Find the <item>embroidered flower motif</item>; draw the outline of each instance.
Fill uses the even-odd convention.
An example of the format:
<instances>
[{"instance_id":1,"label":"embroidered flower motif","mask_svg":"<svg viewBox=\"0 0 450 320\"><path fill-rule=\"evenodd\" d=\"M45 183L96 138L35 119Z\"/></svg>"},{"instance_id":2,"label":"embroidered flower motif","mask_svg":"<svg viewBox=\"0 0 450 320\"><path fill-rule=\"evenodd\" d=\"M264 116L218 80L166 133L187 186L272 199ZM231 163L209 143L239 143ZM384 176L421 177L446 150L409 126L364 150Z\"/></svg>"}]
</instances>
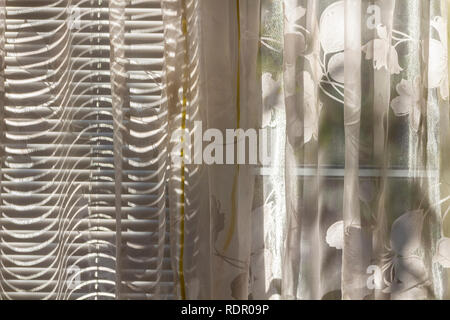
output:
<instances>
[{"instance_id":1,"label":"embroidered flower motif","mask_svg":"<svg viewBox=\"0 0 450 320\"><path fill-rule=\"evenodd\" d=\"M268 73L264 73L262 76L262 93L264 110L263 111L263 117L262 126L264 127L271 126L272 120L272 114L275 108L281 109L284 104L283 99L284 99L281 88L281 81L276 81L272 78L272 74Z\"/></svg>"},{"instance_id":2,"label":"embroidered flower motif","mask_svg":"<svg viewBox=\"0 0 450 320\"><path fill-rule=\"evenodd\" d=\"M425 216L422 210L414 210L416 211L406 212L394 221L391 228L390 243L385 245L388 251L383 257L381 262L383 272L382 279L378 279L377 282L382 282L387 286L381 290L385 293L391 293L392 299L425 299L428 297L429 275L422 259L417 252L421 245L422 231ZM365 232L360 227L354 226L350 226L345 229L343 220L335 223L329 227L326 236L326 241L330 247L333 247L339 250L343 248L345 239L343 238L355 236L361 241L361 239L369 239L370 234ZM370 241L363 241L362 244L368 250L358 251L354 259L359 259L370 250L371 245ZM442 251L448 249L443 246L450 246L450 243L443 243ZM352 243L353 239L349 238L347 243Z\"/></svg>"},{"instance_id":3,"label":"embroidered flower motif","mask_svg":"<svg viewBox=\"0 0 450 320\"><path fill-rule=\"evenodd\" d=\"M390 292L392 300L426 300L428 297L428 287L430 283L429 278L423 259L417 256L400 257L396 256L393 260L391 270L392 274L391 282L391 286L384 290L384 292Z\"/></svg>"},{"instance_id":4,"label":"embroidered flower motif","mask_svg":"<svg viewBox=\"0 0 450 320\"><path fill-rule=\"evenodd\" d=\"M320 89L329 97L341 104L344 104L343 98L344 94L343 86L341 85L344 81L344 62L345 40L345 25L341 22L345 20L345 1L336 1L326 7L323 11L320 18L319 23L318 35L320 48L323 53L318 60L321 66L319 69L323 69L323 74L326 78L326 82L332 86L321 86ZM316 80L314 70L312 75ZM317 55L320 50L315 50Z\"/></svg>"},{"instance_id":5,"label":"embroidered flower motif","mask_svg":"<svg viewBox=\"0 0 450 320\"><path fill-rule=\"evenodd\" d=\"M284 3L285 5L285 13L284 18L285 16L286 27L285 27L287 32L296 32L298 27L297 21L298 22L306 13L306 9L300 6L297 6L297 1L288 0Z\"/></svg>"},{"instance_id":6,"label":"embroidered flower motif","mask_svg":"<svg viewBox=\"0 0 450 320\"><path fill-rule=\"evenodd\" d=\"M343 246L344 238L344 221L341 220L336 222L328 228L326 235L326 243L331 247L333 247L339 250L342 250Z\"/></svg>"},{"instance_id":7,"label":"embroidered flower motif","mask_svg":"<svg viewBox=\"0 0 450 320\"><path fill-rule=\"evenodd\" d=\"M393 295L393 299L427 299L428 274L422 258L418 256L416 252L420 248L422 235L423 224L425 216L422 210L414 210L416 211L406 212L394 221L391 228L391 241L390 245L393 256L391 259L386 259L384 267L391 268L391 291Z\"/></svg>"},{"instance_id":8,"label":"embroidered flower motif","mask_svg":"<svg viewBox=\"0 0 450 320\"><path fill-rule=\"evenodd\" d=\"M436 30L439 35L440 41L431 38L429 42L428 75L428 88L440 88L440 95L446 101L449 97L449 84L447 68L448 68L447 33L447 24L443 18L438 16L431 21L431 26Z\"/></svg>"},{"instance_id":9,"label":"embroidered flower motif","mask_svg":"<svg viewBox=\"0 0 450 320\"><path fill-rule=\"evenodd\" d=\"M377 28L377 34L380 39L375 39L370 41L362 47L362 50L365 54L367 60L373 59L374 68L377 70L384 68L392 74L399 74L403 69L399 66L398 55L396 49L390 43L386 27L380 24Z\"/></svg>"},{"instance_id":10,"label":"embroidered flower motif","mask_svg":"<svg viewBox=\"0 0 450 320\"><path fill-rule=\"evenodd\" d=\"M415 81L402 79L396 87L397 93L400 95L391 101L391 107L393 111L396 116L401 116L410 115L410 124L412 128L416 131L418 131L420 123L421 115L421 107L423 103L423 97L420 77L416 77L414 80Z\"/></svg>"}]
</instances>

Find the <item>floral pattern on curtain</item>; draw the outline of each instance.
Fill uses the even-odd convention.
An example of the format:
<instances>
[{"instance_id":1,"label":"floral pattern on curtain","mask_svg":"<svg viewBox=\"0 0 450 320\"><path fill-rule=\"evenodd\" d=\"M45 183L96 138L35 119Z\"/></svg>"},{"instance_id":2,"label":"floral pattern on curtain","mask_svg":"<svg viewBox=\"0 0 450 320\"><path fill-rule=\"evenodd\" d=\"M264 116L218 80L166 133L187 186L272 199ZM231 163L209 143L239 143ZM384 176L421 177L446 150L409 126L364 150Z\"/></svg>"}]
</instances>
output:
<instances>
[{"instance_id":1,"label":"floral pattern on curtain","mask_svg":"<svg viewBox=\"0 0 450 320\"><path fill-rule=\"evenodd\" d=\"M448 59L448 2L443 0L272 0L162 0L165 31L166 80L170 130L186 129L192 137L200 120L204 129L270 128L274 133L270 144L271 166L186 164L184 160L171 168L169 181L172 264L175 274L178 298L185 299L449 299L450 237L450 155ZM170 142L170 155L185 157L183 141L191 136L183 136Z\"/></svg>"}]
</instances>

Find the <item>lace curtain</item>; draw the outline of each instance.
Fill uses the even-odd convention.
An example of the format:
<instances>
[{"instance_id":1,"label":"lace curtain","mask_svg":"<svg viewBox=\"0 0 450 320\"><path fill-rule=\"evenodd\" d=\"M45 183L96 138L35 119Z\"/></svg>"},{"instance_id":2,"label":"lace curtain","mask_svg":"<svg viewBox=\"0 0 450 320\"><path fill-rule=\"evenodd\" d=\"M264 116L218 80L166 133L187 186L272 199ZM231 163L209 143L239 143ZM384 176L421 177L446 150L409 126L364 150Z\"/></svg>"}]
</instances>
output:
<instances>
[{"instance_id":1,"label":"lace curtain","mask_svg":"<svg viewBox=\"0 0 450 320\"><path fill-rule=\"evenodd\" d=\"M172 261L178 298L294 299L449 299L448 269L450 265L449 194L449 110L447 1L409 0L386 1L380 0L279 0L225 1L163 0L167 96L170 130L185 129L193 136L197 130L214 128L224 133L227 128L269 128L273 133L270 145L271 166L191 164L183 160L170 168L170 216ZM170 140L171 157L187 154L178 137Z\"/></svg>"}]
</instances>

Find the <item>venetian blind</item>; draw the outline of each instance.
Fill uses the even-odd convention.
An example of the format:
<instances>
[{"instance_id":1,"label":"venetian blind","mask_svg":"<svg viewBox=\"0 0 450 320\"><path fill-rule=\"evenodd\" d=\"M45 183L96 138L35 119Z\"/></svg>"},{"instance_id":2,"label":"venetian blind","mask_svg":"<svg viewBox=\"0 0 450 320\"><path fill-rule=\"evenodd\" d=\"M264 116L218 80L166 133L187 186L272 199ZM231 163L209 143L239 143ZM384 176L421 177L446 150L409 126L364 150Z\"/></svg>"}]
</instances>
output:
<instances>
[{"instance_id":1,"label":"venetian blind","mask_svg":"<svg viewBox=\"0 0 450 320\"><path fill-rule=\"evenodd\" d=\"M173 286L166 218L166 114L162 94L163 58L163 25L159 0L1 0L0 5L2 61L1 78L4 89L1 99L1 141L0 296L4 299L94 299L115 298L126 299L171 298Z\"/></svg>"}]
</instances>

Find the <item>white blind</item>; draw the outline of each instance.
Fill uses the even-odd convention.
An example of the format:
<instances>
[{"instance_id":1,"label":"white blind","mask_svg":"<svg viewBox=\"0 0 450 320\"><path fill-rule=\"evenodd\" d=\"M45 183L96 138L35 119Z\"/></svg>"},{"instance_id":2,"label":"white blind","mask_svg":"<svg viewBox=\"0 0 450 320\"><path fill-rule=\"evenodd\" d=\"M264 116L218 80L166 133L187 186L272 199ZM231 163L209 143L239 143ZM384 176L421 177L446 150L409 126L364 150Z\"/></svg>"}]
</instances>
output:
<instances>
[{"instance_id":1,"label":"white blind","mask_svg":"<svg viewBox=\"0 0 450 320\"><path fill-rule=\"evenodd\" d=\"M3 0L5 12L4 75L5 92L1 112L1 144L0 297L4 299L88 299L121 298L126 299L171 298L173 284L169 256L169 240L165 221L166 210L166 116L162 101L163 45L163 26L159 0L125 0L124 39L123 43L126 87L123 98L120 160L114 150L115 129L113 120L110 62L111 58L110 3L104 0ZM116 206L118 180L120 211ZM116 251L116 240L122 249ZM114 164L121 163L121 170Z\"/></svg>"}]
</instances>

